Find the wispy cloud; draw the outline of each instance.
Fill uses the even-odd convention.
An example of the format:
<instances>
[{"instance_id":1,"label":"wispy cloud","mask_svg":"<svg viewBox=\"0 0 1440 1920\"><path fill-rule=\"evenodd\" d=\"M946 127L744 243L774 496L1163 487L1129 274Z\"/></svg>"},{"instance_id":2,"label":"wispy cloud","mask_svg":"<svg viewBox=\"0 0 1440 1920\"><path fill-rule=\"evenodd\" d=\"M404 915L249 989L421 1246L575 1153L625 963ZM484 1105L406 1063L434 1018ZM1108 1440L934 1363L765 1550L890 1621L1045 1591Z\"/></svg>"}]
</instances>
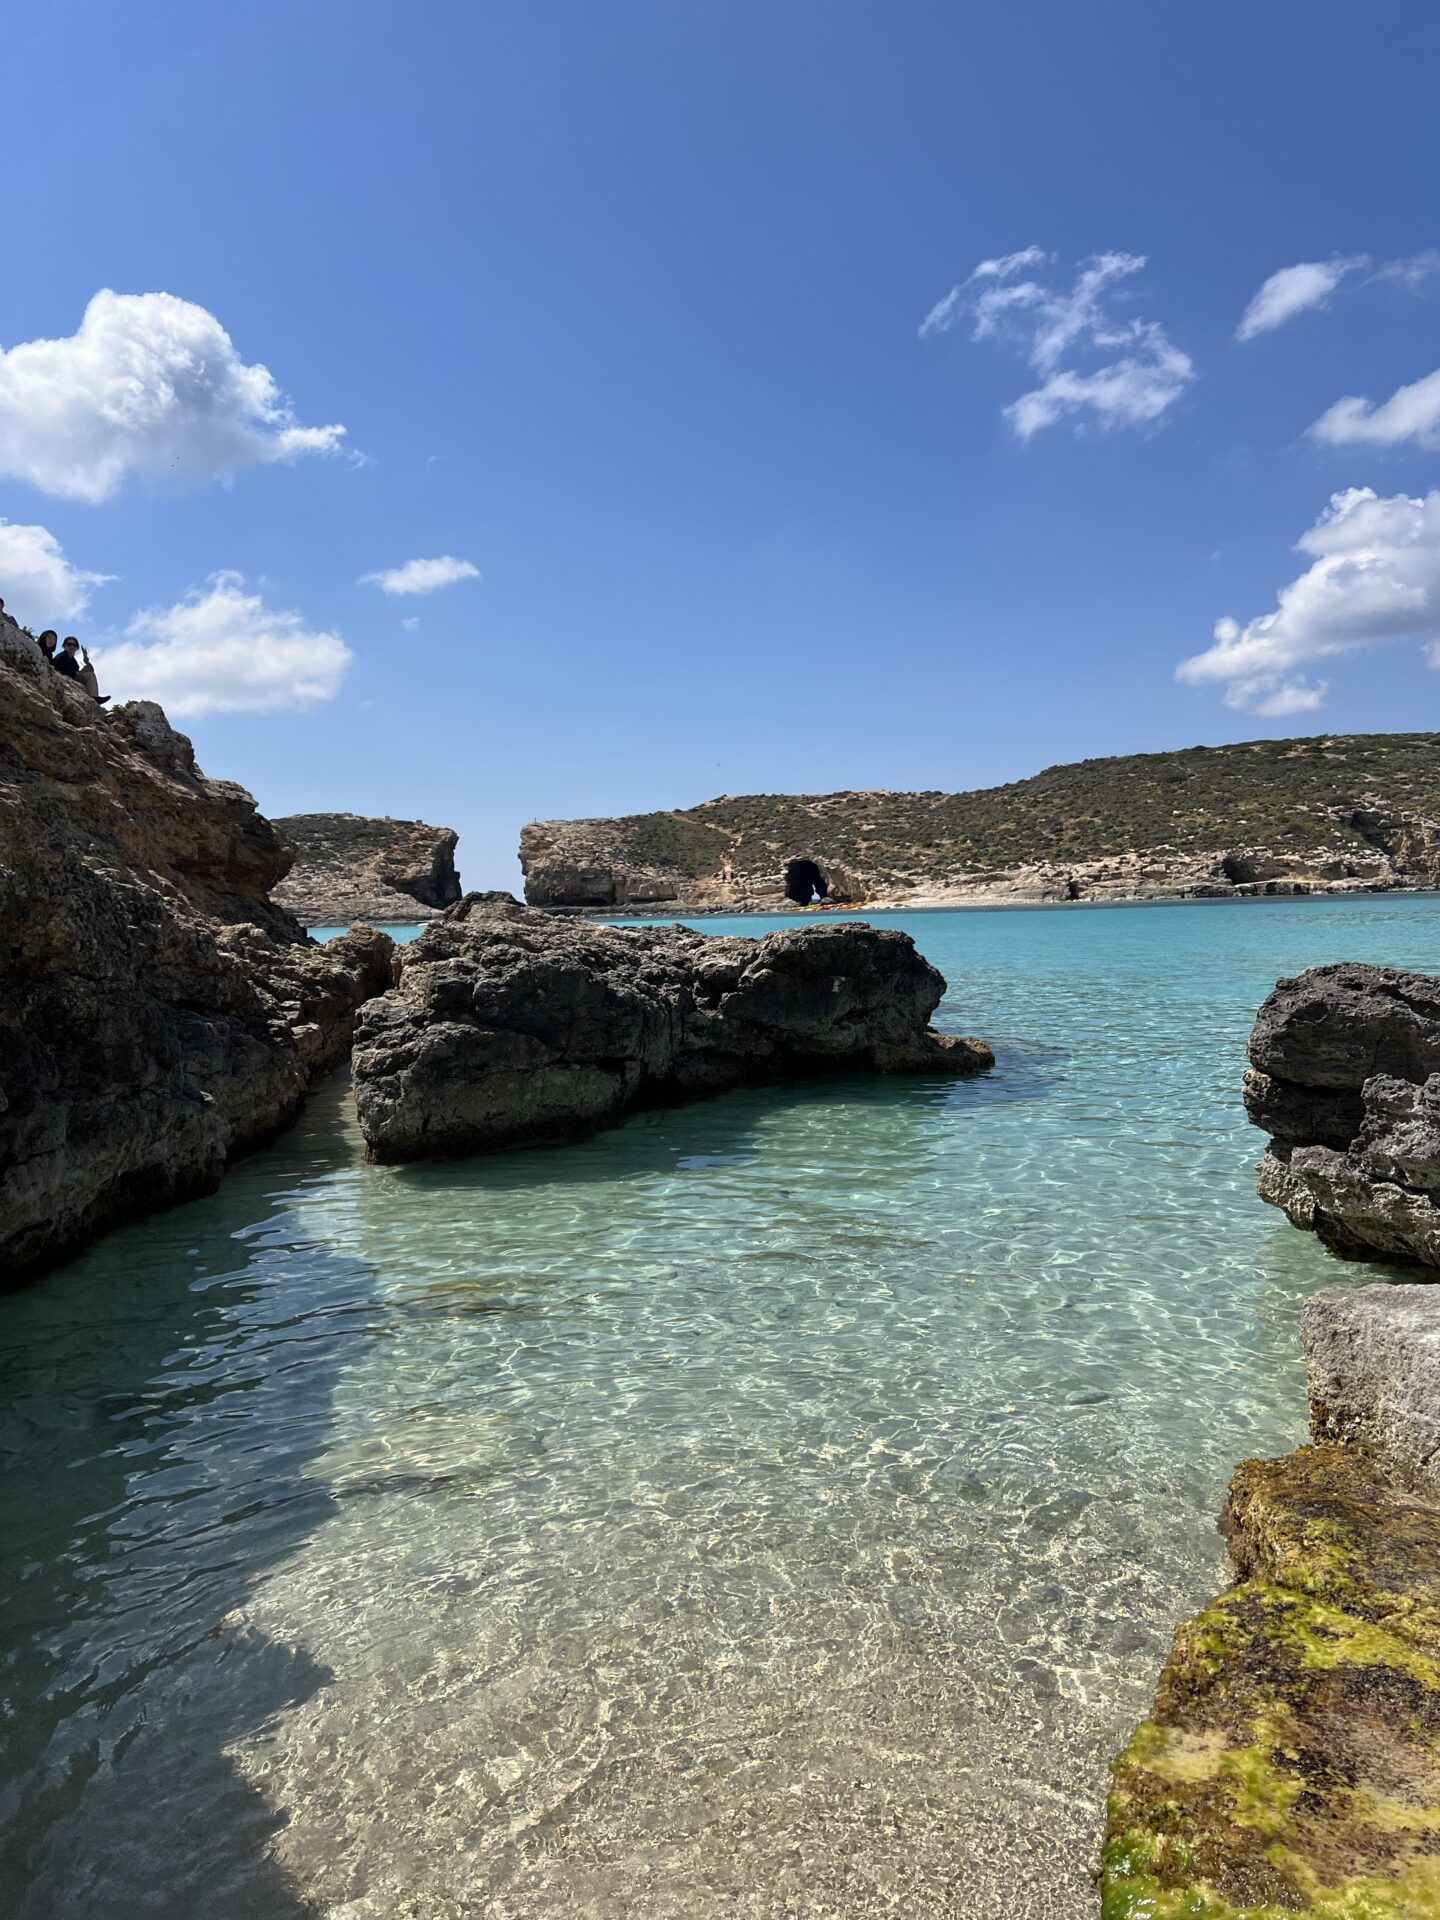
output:
<instances>
[{"instance_id":1,"label":"wispy cloud","mask_svg":"<svg viewBox=\"0 0 1440 1920\"><path fill-rule=\"evenodd\" d=\"M1058 287L1024 275L1052 263L1054 257L1035 245L1007 255L985 260L935 304L919 326L922 339L946 333L968 322L972 340L999 338L1017 345L1043 382L1004 408L1005 417L1023 441L1068 415L1086 416L1103 427L1138 426L1156 421L1196 377L1191 358L1173 344L1160 323L1117 312L1125 296L1120 286L1144 269L1146 257L1115 251L1081 261L1069 286Z\"/></svg>"},{"instance_id":2,"label":"wispy cloud","mask_svg":"<svg viewBox=\"0 0 1440 1920\"><path fill-rule=\"evenodd\" d=\"M1298 263L1272 273L1249 303L1235 335L1242 343L1274 330L1305 311L1329 306L1331 297L1344 281L1372 269L1361 284L1390 283L1418 293L1440 272L1440 249L1427 249L1407 257L1375 263L1369 254Z\"/></svg>"},{"instance_id":3,"label":"wispy cloud","mask_svg":"<svg viewBox=\"0 0 1440 1920\"><path fill-rule=\"evenodd\" d=\"M1361 444L1389 448L1411 440L1426 450L1440 449L1440 369L1410 384L1401 387L1384 402L1377 404L1358 396L1348 396L1334 403L1308 430L1313 438L1330 445Z\"/></svg>"},{"instance_id":4,"label":"wispy cloud","mask_svg":"<svg viewBox=\"0 0 1440 1920\"><path fill-rule=\"evenodd\" d=\"M198 717L217 712L271 712L308 707L336 697L353 656L339 633L309 629L298 612L267 608L260 593L247 592L241 575L224 571L171 607L145 609L128 624L126 640L99 650L102 678L118 698L154 698L178 717Z\"/></svg>"},{"instance_id":5,"label":"wispy cloud","mask_svg":"<svg viewBox=\"0 0 1440 1920\"><path fill-rule=\"evenodd\" d=\"M0 521L0 581L8 613L37 632L76 618L84 612L94 589L115 576L78 569L67 560L57 539L43 526Z\"/></svg>"},{"instance_id":6,"label":"wispy cloud","mask_svg":"<svg viewBox=\"0 0 1440 1920\"><path fill-rule=\"evenodd\" d=\"M426 559L413 559L400 566L369 573L360 577L360 584L375 585L388 595L397 596L428 594L451 584L480 577L479 569L468 561L447 555Z\"/></svg>"},{"instance_id":7,"label":"wispy cloud","mask_svg":"<svg viewBox=\"0 0 1440 1920\"><path fill-rule=\"evenodd\" d=\"M1179 664L1176 678L1194 685L1222 684L1227 706L1264 715L1282 715L1319 709L1329 683L1307 681L1301 669L1398 638L1424 641L1429 664L1440 667L1440 490L1421 498L1404 495L1381 497L1368 487L1336 494L1322 518L1297 542L1297 551L1312 557L1312 565L1279 592L1277 609L1242 626L1231 617L1216 622L1213 646Z\"/></svg>"},{"instance_id":8,"label":"wispy cloud","mask_svg":"<svg viewBox=\"0 0 1440 1920\"><path fill-rule=\"evenodd\" d=\"M0 351L0 475L25 481L50 495L93 503L108 500L130 476L209 480L238 469L340 448L344 426L305 427L297 423L267 367L243 363L222 324L206 309L167 293L123 295L104 289L89 302L77 333L59 340L35 340Z\"/></svg>"},{"instance_id":9,"label":"wispy cloud","mask_svg":"<svg viewBox=\"0 0 1440 1920\"><path fill-rule=\"evenodd\" d=\"M1270 275L1249 303L1236 331L1236 338L1244 342L1277 328L1304 311L1327 304L1330 296L1345 278L1369 265L1369 257L1362 255L1319 262L1303 262L1283 268Z\"/></svg>"}]
</instances>

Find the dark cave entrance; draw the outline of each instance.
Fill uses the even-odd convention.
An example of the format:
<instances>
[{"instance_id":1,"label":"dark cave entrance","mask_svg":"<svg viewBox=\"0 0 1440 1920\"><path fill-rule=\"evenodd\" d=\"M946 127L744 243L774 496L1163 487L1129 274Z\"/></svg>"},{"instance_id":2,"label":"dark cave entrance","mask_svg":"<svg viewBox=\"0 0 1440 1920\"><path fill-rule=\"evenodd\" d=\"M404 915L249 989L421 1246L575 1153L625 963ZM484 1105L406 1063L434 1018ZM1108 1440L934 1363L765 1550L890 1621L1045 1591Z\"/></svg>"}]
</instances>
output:
<instances>
[{"instance_id":1,"label":"dark cave entrance","mask_svg":"<svg viewBox=\"0 0 1440 1920\"><path fill-rule=\"evenodd\" d=\"M801 858L792 860L786 866L784 877L784 889L786 897L797 904L809 906L814 898L825 899L829 891L829 884L822 870L812 859Z\"/></svg>"}]
</instances>

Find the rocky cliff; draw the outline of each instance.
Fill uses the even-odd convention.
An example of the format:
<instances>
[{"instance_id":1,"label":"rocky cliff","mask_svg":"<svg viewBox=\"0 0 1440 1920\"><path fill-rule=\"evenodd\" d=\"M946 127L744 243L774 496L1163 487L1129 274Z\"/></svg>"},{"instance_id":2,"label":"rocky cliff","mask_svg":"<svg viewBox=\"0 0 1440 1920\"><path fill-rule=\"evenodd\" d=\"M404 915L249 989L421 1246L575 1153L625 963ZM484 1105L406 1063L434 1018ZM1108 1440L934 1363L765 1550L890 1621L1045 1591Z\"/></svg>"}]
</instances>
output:
<instances>
[{"instance_id":1,"label":"rocky cliff","mask_svg":"<svg viewBox=\"0 0 1440 1920\"><path fill-rule=\"evenodd\" d=\"M994 1064L984 1043L934 1033L928 1024L946 985L905 934L848 923L806 926L758 940L712 938L683 927L637 930L597 927L521 906L505 894L473 894L400 952L398 985L362 1010L356 1034L354 1080L360 1124L373 1159L399 1161L570 1138L610 1123L638 1105L671 1103L747 1084L776 1082L829 1071L966 1073Z\"/></svg>"},{"instance_id":2,"label":"rocky cliff","mask_svg":"<svg viewBox=\"0 0 1440 1920\"><path fill-rule=\"evenodd\" d=\"M1251 1066L1244 1079L1249 1118L1272 1137L1259 1169L1258 1193L1343 1256L1440 1268L1440 977L1344 962L1280 981L1260 1010L1249 1044Z\"/></svg>"},{"instance_id":3,"label":"rocky cliff","mask_svg":"<svg viewBox=\"0 0 1440 1920\"><path fill-rule=\"evenodd\" d=\"M1440 1913L1440 1302L1440 1288L1379 1286L1319 1293L1303 1314L1315 1443L1279 1460L1244 1462L1234 1476L1223 1522L1237 1576L1234 1586L1178 1631L1149 1716L1115 1765L1102 1873L1102 1920L1417 1920Z\"/></svg>"},{"instance_id":4,"label":"rocky cliff","mask_svg":"<svg viewBox=\"0 0 1440 1920\"><path fill-rule=\"evenodd\" d=\"M294 862L287 876L275 887L273 898L305 926L330 926L355 924L400 925L429 920L462 897L454 857L458 839L455 831L415 821L366 818L344 812L279 817L272 823L293 850Z\"/></svg>"},{"instance_id":5,"label":"rocky cliff","mask_svg":"<svg viewBox=\"0 0 1440 1920\"><path fill-rule=\"evenodd\" d=\"M14 1283L126 1216L214 1187L228 1159L293 1118L311 1078L347 1056L357 1004L391 981L394 949L383 935L358 931L322 951L269 895L288 870L291 852L242 788L201 774L190 746L152 702L104 709L49 668L36 643L0 617L0 1280Z\"/></svg>"},{"instance_id":6,"label":"rocky cliff","mask_svg":"<svg viewBox=\"0 0 1440 1920\"><path fill-rule=\"evenodd\" d=\"M536 822L521 832L520 853L527 901L543 906L774 909L820 897L883 906L1245 895L1440 886L1440 734L1394 734L1269 741L1079 762L1004 786L960 793L846 792L820 796L728 796L685 810L608 819Z\"/></svg>"}]
</instances>

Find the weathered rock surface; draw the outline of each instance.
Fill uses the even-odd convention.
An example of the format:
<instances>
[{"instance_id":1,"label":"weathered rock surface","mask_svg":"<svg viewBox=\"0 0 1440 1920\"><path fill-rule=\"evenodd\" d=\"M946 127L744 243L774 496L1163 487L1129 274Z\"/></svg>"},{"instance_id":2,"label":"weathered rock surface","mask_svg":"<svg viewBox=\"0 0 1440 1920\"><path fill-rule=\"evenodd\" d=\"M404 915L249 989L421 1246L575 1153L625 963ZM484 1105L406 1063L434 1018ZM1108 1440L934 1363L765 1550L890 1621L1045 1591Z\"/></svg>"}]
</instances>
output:
<instances>
[{"instance_id":1,"label":"weathered rock surface","mask_svg":"<svg viewBox=\"0 0 1440 1920\"><path fill-rule=\"evenodd\" d=\"M619 929L566 920L491 893L470 896L401 952L399 985L361 1010L356 1033L354 1079L361 1126L374 1159L396 1161L573 1137L605 1125L636 1106L687 1099L737 1086L835 1070L965 1073L993 1064L984 1043L937 1034L927 1026L946 986L905 935L848 923L809 926L755 940L712 938L685 928Z\"/></svg>"},{"instance_id":2,"label":"weathered rock surface","mask_svg":"<svg viewBox=\"0 0 1440 1920\"><path fill-rule=\"evenodd\" d=\"M274 889L273 898L304 925L318 927L356 924L404 925L433 918L462 897L454 859L458 836L453 830L411 821L369 818L343 813L288 815L271 823L294 851L294 865Z\"/></svg>"},{"instance_id":3,"label":"weathered rock surface","mask_svg":"<svg viewBox=\"0 0 1440 1920\"><path fill-rule=\"evenodd\" d=\"M1317 1444L1279 1460L1244 1462L1235 1474L1224 1520L1238 1583L1177 1632L1151 1712L1115 1765L1102 1868L1102 1915L1110 1920L1417 1920L1440 1913L1440 1509L1433 1486L1409 1487L1391 1465L1363 1448Z\"/></svg>"},{"instance_id":4,"label":"weathered rock surface","mask_svg":"<svg viewBox=\"0 0 1440 1920\"><path fill-rule=\"evenodd\" d=\"M1302 1325L1308 1366L1313 1435L1319 1440L1362 1443L1376 1450L1411 1479L1425 1478L1440 1484L1440 1288L1384 1285L1325 1289L1305 1304Z\"/></svg>"},{"instance_id":5,"label":"weathered rock surface","mask_svg":"<svg viewBox=\"0 0 1440 1920\"><path fill-rule=\"evenodd\" d=\"M1260 1197L1282 1208L1295 1225L1315 1231L1337 1254L1440 1268L1440 978L1344 962L1281 981L1260 1010L1250 1041L1244 1100L1251 1120L1272 1136L1257 1179Z\"/></svg>"},{"instance_id":6,"label":"weathered rock surface","mask_svg":"<svg viewBox=\"0 0 1440 1920\"><path fill-rule=\"evenodd\" d=\"M289 866L289 850L241 787L202 776L189 743L151 702L105 710L49 668L35 642L0 617L0 1281L16 1282L125 1217L214 1187L228 1159L293 1118L311 1076L338 1064L348 1053L356 1006L393 978L393 943L366 929L319 949L267 894Z\"/></svg>"}]
</instances>

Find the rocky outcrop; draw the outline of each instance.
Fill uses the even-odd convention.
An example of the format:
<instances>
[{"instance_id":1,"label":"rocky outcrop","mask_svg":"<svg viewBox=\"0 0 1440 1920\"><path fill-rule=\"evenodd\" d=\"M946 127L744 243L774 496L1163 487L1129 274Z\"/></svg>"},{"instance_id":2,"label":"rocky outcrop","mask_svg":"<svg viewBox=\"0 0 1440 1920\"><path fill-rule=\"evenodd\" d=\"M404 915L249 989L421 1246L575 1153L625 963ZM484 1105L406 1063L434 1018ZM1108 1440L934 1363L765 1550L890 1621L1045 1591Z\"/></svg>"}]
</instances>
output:
<instances>
[{"instance_id":1,"label":"rocky outcrop","mask_svg":"<svg viewBox=\"0 0 1440 1920\"><path fill-rule=\"evenodd\" d=\"M839 923L795 929L759 940L711 938L682 927L635 931L600 927L520 906L505 894L471 895L401 952L399 985L361 1010L356 1036L354 1079L359 1120L372 1158L397 1161L574 1137L612 1122L636 1106L682 1100L734 1087L830 1071L967 1073L993 1063L984 1043L937 1034L927 1025L946 987L906 935Z\"/></svg>"},{"instance_id":2,"label":"rocky outcrop","mask_svg":"<svg viewBox=\"0 0 1440 1920\"><path fill-rule=\"evenodd\" d=\"M685 809L613 818L534 823L523 830L519 851L529 903L599 911L665 904L687 911L775 911L811 903L786 885L798 862L815 866L820 897L879 907L1243 897L1440 886L1440 735L1395 734L1266 741L1073 763L1004 786L959 793L858 791L819 795L728 795Z\"/></svg>"},{"instance_id":3,"label":"rocky outcrop","mask_svg":"<svg viewBox=\"0 0 1440 1920\"><path fill-rule=\"evenodd\" d=\"M1304 1314L1316 1443L1280 1460L1245 1462L1235 1473L1224 1518L1237 1584L1178 1631L1152 1709L1115 1765L1102 1870L1103 1920L1414 1920L1440 1912L1440 1483L1436 1480L1440 1295L1421 1287L1374 1287L1318 1294Z\"/></svg>"},{"instance_id":4,"label":"rocky outcrop","mask_svg":"<svg viewBox=\"0 0 1440 1920\"><path fill-rule=\"evenodd\" d=\"M384 935L360 930L321 950L268 895L288 867L290 852L242 788L202 776L188 741L147 701L105 710L49 668L36 644L10 621L0 618L0 1279L13 1283L75 1248L118 1219L214 1187L228 1159L293 1118L310 1079L347 1056L356 1006L393 978L393 947Z\"/></svg>"},{"instance_id":5,"label":"rocky outcrop","mask_svg":"<svg viewBox=\"0 0 1440 1920\"><path fill-rule=\"evenodd\" d=\"M272 823L294 852L294 865L274 890L274 900L307 926L406 925L432 918L462 898L454 857L458 837L454 831L414 821L369 818L343 813L288 815Z\"/></svg>"},{"instance_id":6,"label":"rocky outcrop","mask_svg":"<svg viewBox=\"0 0 1440 1920\"><path fill-rule=\"evenodd\" d=\"M1344 962L1280 981L1260 1010L1250 1041L1245 1097L1249 1118L1272 1136L1259 1170L1259 1194L1344 1257L1386 1260L1440 1268L1440 978Z\"/></svg>"}]
</instances>

